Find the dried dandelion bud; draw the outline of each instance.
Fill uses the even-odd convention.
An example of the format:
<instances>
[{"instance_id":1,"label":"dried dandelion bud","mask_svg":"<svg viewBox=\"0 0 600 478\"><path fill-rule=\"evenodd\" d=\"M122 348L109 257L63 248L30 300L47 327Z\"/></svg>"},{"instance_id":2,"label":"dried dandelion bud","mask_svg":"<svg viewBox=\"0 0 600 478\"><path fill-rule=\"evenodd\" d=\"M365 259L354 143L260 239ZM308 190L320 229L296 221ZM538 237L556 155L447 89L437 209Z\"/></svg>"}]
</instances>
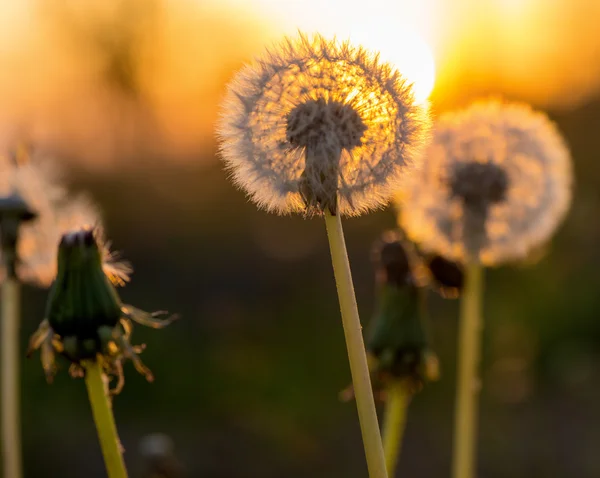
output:
<instances>
[{"instance_id":1,"label":"dried dandelion bud","mask_svg":"<svg viewBox=\"0 0 600 478\"><path fill-rule=\"evenodd\" d=\"M111 329L117 325L121 316L121 302L114 287L103 271L101 250L96 241L93 230L83 230L66 234L61 240L58 253L58 272L47 302L46 317L55 333L65 338L65 353L73 362L89 358L95 358L97 353L103 352L99 332L103 325ZM66 343L72 338L70 348Z\"/></svg>"},{"instance_id":2,"label":"dried dandelion bud","mask_svg":"<svg viewBox=\"0 0 600 478\"><path fill-rule=\"evenodd\" d=\"M570 155L559 132L543 113L536 112L526 105L489 101L476 103L462 111L443 115L435 126L432 141L424 156L422 167L407 178L399 195L400 223L411 239L418 243L425 251L437 253L451 260L463 261L471 257L487 265L524 258L530 251L548 240L568 210L571 198L572 176Z\"/></svg>"},{"instance_id":3,"label":"dried dandelion bud","mask_svg":"<svg viewBox=\"0 0 600 478\"><path fill-rule=\"evenodd\" d=\"M428 113L426 107L415 103L411 86L396 71L362 49L327 41L319 35L311 39L302 35L296 40L288 39L253 64L242 69L230 84L222 109L218 130L222 156L237 185L246 191L258 205L272 212L283 214L298 212L306 215L319 214L325 211L353 216L384 205L397 187L404 168L418 153L428 130Z\"/></svg>"},{"instance_id":4,"label":"dried dandelion bud","mask_svg":"<svg viewBox=\"0 0 600 478\"><path fill-rule=\"evenodd\" d=\"M409 255L403 242L399 234L395 231L388 231L382 235L381 239L375 242L372 253L372 261L376 270L376 276L378 284L386 283L398 286L402 286L413 282L413 277Z\"/></svg>"},{"instance_id":5,"label":"dried dandelion bud","mask_svg":"<svg viewBox=\"0 0 600 478\"><path fill-rule=\"evenodd\" d=\"M47 377L50 382L55 372L54 355L60 353L72 362L71 373L75 376L81 376L83 372L81 366L83 360L99 360L107 373L118 377L117 391L123 386L122 363L126 358L132 360L137 370L149 380L153 379L151 372L143 365L138 355L144 347L131 345L129 340L132 329L130 319L147 326L161 328L170 323L175 317L164 320L157 319L162 313L149 314L122 303L103 263L105 249L95 230L82 229L65 234L60 243L58 253L58 272L50 292L46 309L46 317L30 341L29 354L38 348L42 348L42 363Z\"/></svg>"},{"instance_id":6,"label":"dried dandelion bud","mask_svg":"<svg viewBox=\"0 0 600 478\"><path fill-rule=\"evenodd\" d=\"M389 380L404 379L413 391L420 389L425 382L436 380L439 374L436 355L431 351L424 323L424 290L417 285L413 277L411 254L397 232L387 232L377 244L374 249L373 259L377 269L377 295L376 310L368 331L366 339L367 349L376 360L374 370L374 381L382 386Z\"/></svg>"}]
</instances>

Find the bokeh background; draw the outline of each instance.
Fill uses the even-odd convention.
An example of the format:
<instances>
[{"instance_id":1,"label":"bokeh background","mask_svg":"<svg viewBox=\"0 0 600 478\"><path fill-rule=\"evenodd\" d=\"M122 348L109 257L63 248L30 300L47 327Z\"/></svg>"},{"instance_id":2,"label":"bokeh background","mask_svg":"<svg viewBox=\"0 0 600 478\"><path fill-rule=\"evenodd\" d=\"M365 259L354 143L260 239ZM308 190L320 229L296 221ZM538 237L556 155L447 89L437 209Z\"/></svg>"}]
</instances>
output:
<instances>
[{"instance_id":1,"label":"bokeh background","mask_svg":"<svg viewBox=\"0 0 600 478\"><path fill-rule=\"evenodd\" d=\"M213 127L226 81L232 73L282 34L294 34L298 28L355 40L380 50L383 58L396 63L426 98L435 77L431 101L436 114L490 93L528 102L549 112L565 135L574 155L577 183L571 213L550 247L528 264L489 271L486 298L485 345L482 372L480 474L481 478L600 477L600 296L598 286L600 259L600 36L597 29L600 5L596 0L425 0L418 2L383 0L85 0L0 0L0 144L4 149L21 140L63 164L66 180L75 191L88 191L102 208L112 242L136 266L133 281L122 292L123 300L148 310L167 309L181 313L184 319L161 332L136 328L133 341L148 343L143 359L155 373L156 383L148 384L127 364L127 384L113 404L131 476L143 477L144 461L138 445L147 434L158 432L170 435L187 478L364 477L366 473L354 403L341 404L337 396L350 380L324 226L319 220L275 217L259 211L230 185L217 158ZM69 378L65 362L53 386L47 386L37 357L24 363L23 378L25 477L105 477L83 381ZM449 475L455 371L457 303L431 296L430 310L434 345L442 363L442 378L413 399L398 476L425 477ZM392 209L344 222L362 319L367 322L373 306L373 273L369 260L370 245L382 230L395 226ZM42 317L46 291L25 290L22 348Z\"/></svg>"}]
</instances>

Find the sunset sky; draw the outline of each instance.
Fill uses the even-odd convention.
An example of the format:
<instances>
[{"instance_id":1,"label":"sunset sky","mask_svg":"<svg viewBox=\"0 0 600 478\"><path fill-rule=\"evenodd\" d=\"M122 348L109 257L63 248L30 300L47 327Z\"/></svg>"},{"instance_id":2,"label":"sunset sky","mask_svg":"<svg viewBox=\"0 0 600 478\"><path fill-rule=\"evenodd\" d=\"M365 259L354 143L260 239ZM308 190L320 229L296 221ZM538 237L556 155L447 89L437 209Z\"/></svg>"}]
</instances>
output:
<instances>
[{"instance_id":1,"label":"sunset sky","mask_svg":"<svg viewBox=\"0 0 600 478\"><path fill-rule=\"evenodd\" d=\"M100 159L148 151L185 157L212 143L213 127L225 83L234 71L284 34L294 34L299 30L347 39L380 52L383 59L392 62L414 84L418 97L425 99L434 86L431 98L436 110L461 103L480 95L503 94L509 98L526 100L544 108L568 108L582 103L595 94L600 83L600 39L595 21L600 14L600 3L589 0L454 0L395 1L391 0L310 0L296 1L262 0L102 0L51 2L47 0L0 1L0 140L24 134L72 156Z\"/></svg>"}]
</instances>

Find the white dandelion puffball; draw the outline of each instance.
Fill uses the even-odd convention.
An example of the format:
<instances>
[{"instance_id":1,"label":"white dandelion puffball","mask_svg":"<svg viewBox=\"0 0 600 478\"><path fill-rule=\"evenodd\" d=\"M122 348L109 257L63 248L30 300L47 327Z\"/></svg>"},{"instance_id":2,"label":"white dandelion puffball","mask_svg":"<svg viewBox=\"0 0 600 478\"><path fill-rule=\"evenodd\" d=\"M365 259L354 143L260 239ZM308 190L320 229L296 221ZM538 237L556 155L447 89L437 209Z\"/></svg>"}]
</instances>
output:
<instances>
[{"instance_id":1,"label":"white dandelion puffball","mask_svg":"<svg viewBox=\"0 0 600 478\"><path fill-rule=\"evenodd\" d=\"M398 195L399 221L412 240L421 244L424 249L438 253L452 260L476 259L486 266L525 258L528 253L548 240L565 216L570 206L573 177L570 154L557 128L543 113L534 111L527 105L492 101L479 101L462 111L442 115L433 130L433 139L424 154L421 168L407 177Z\"/></svg>"},{"instance_id":2,"label":"white dandelion puffball","mask_svg":"<svg viewBox=\"0 0 600 478\"><path fill-rule=\"evenodd\" d=\"M283 214L296 212L311 215L326 211L353 216L384 205L396 190L405 165L409 164L418 154L428 134L429 117L427 105L415 103L412 90L398 72L361 48L329 41L320 36L311 38L301 35L296 40L287 39L252 64L243 68L229 85L217 130L222 156L235 182L260 206L272 212Z\"/></svg>"},{"instance_id":3,"label":"white dandelion puffball","mask_svg":"<svg viewBox=\"0 0 600 478\"><path fill-rule=\"evenodd\" d=\"M23 153L17 160L12 154L0 154L0 197L5 197L17 193L36 215L35 219L21 225L17 249L17 276L21 281L43 287L49 286L55 277L57 268L57 248L64 233L84 227L101 228L101 220L97 209L88 199L82 196L71 197L57 179L56 169L48 159ZM103 252L105 272L116 282L127 281L130 268L126 263L119 263L106 244ZM0 280L5 277L4 263L0 249Z\"/></svg>"}]
</instances>

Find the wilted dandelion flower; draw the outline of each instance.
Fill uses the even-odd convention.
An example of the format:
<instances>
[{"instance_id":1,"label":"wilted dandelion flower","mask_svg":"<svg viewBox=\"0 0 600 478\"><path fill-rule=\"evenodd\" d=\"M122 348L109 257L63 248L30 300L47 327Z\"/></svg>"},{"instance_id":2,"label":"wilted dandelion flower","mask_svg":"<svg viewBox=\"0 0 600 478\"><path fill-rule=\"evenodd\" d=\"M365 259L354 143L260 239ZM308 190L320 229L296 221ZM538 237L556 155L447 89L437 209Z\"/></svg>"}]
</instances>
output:
<instances>
[{"instance_id":1,"label":"wilted dandelion flower","mask_svg":"<svg viewBox=\"0 0 600 478\"><path fill-rule=\"evenodd\" d=\"M450 259L465 261L469 257L488 265L523 258L532 249L548 239L567 212L571 197L572 174L570 154L556 127L543 113L534 111L527 105L489 101L475 103L465 110L441 116L434 128L432 142L426 151L422 167L407 178L399 195L400 223L412 240L418 242L425 250L437 252Z\"/></svg>"},{"instance_id":2,"label":"wilted dandelion flower","mask_svg":"<svg viewBox=\"0 0 600 478\"><path fill-rule=\"evenodd\" d=\"M171 316L165 320L159 319L165 312L146 313L132 306L123 304L112 282L123 280L103 267L104 258L103 245L94 229L79 229L63 235L58 251L58 273L50 292L46 310L46 316L31 339L28 355L40 347L43 367L48 381L52 381L55 371L55 354L59 353L72 362L70 373L74 376L83 376L82 362L86 360L98 360L106 373L119 379L115 392L119 391L123 385L122 362L129 358L138 371L150 381L154 379L149 369L141 362L139 355L144 346L131 346L132 321L155 328L162 328L177 317Z\"/></svg>"},{"instance_id":3,"label":"wilted dandelion flower","mask_svg":"<svg viewBox=\"0 0 600 478\"><path fill-rule=\"evenodd\" d=\"M59 182L55 169L50 161L35 155L31 155L25 150L18 150L12 154L0 154L0 197L6 197L16 192L36 215L35 219L23 224L20 229L17 253L17 275L20 280L41 286L48 286L56 275L56 249L63 234L78 227L87 226L100 226L100 217L98 211L88 199L82 196L71 197ZM109 251L107 244L104 248L105 267L123 281L127 280L128 268L127 264L119 263ZM0 270L0 277L5 276L5 271Z\"/></svg>"},{"instance_id":4,"label":"wilted dandelion flower","mask_svg":"<svg viewBox=\"0 0 600 478\"><path fill-rule=\"evenodd\" d=\"M311 38L301 35L296 40L288 39L254 63L243 68L229 85L218 128L222 156L237 185L246 191L257 204L272 212L283 214L298 212L308 215L319 214L326 210L334 214L357 215L385 204L397 187L404 166L416 156L427 133L428 117L427 107L415 103L412 88L391 66L378 61L378 57L346 43L329 42L319 35Z\"/></svg>"},{"instance_id":5,"label":"wilted dandelion flower","mask_svg":"<svg viewBox=\"0 0 600 478\"><path fill-rule=\"evenodd\" d=\"M430 347L425 325L425 303L424 290L418 283L415 272L419 265L419 259L411 245L397 231L387 231L375 245L371 256L376 269L377 285L377 297L375 313L367 333L367 348L376 359L374 366L375 378L375 386L398 380L404 381L408 389L415 391L421 388L424 382L436 380L439 374L437 358Z\"/></svg>"}]
</instances>

